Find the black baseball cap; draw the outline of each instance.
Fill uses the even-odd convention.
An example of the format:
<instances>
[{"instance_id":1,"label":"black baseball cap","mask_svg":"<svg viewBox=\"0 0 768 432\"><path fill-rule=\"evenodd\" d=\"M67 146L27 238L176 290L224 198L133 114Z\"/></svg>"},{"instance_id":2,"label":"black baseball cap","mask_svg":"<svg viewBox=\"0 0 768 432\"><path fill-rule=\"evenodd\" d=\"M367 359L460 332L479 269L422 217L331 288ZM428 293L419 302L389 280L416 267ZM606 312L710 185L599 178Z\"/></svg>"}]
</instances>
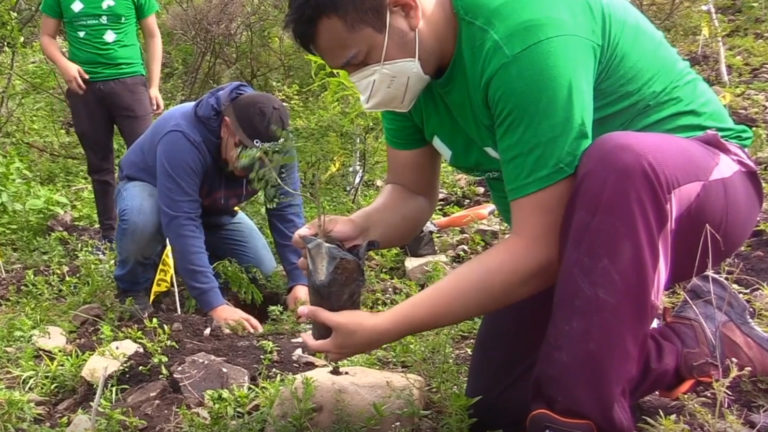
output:
<instances>
[{"instance_id":1,"label":"black baseball cap","mask_svg":"<svg viewBox=\"0 0 768 432\"><path fill-rule=\"evenodd\" d=\"M243 145L250 148L258 148L279 141L282 132L289 128L289 114L284 104L272 94L261 92L250 92L237 97L224 108L224 113L233 124L235 131Z\"/></svg>"}]
</instances>

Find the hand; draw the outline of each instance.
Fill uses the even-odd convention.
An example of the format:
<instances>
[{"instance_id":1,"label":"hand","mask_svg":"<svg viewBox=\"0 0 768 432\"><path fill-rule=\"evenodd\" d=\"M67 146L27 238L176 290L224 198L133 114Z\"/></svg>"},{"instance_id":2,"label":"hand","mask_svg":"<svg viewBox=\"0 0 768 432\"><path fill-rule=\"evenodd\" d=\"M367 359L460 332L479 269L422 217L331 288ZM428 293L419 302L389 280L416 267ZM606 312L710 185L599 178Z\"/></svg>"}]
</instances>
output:
<instances>
[{"instance_id":1,"label":"hand","mask_svg":"<svg viewBox=\"0 0 768 432\"><path fill-rule=\"evenodd\" d=\"M164 102L162 97L159 91L159 89L155 88L150 88L148 91L150 100L150 104L153 110L153 114L157 115L163 112L164 108Z\"/></svg>"},{"instance_id":2,"label":"hand","mask_svg":"<svg viewBox=\"0 0 768 432\"><path fill-rule=\"evenodd\" d=\"M295 285L290 292L286 298L286 301L288 309L294 311L301 306L310 304L309 299L309 288L305 285ZM300 322L304 321L303 317Z\"/></svg>"},{"instance_id":3,"label":"hand","mask_svg":"<svg viewBox=\"0 0 768 432\"><path fill-rule=\"evenodd\" d=\"M327 325L332 329L332 336L326 340L317 341L311 336L311 332L302 334L302 338L310 350L316 352L322 352L327 354L329 361L337 361L351 356L378 348L397 339L390 331L391 326L386 323L386 319L384 313L374 313L357 310L352 310L337 312L331 312L315 306L302 306L297 310L300 317Z\"/></svg>"},{"instance_id":4,"label":"hand","mask_svg":"<svg viewBox=\"0 0 768 432\"><path fill-rule=\"evenodd\" d=\"M241 326L245 328L245 330L251 333L263 331L263 327L255 318L239 309L227 304L225 304L215 308L208 312L215 322L224 328Z\"/></svg>"},{"instance_id":5,"label":"hand","mask_svg":"<svg viewBox=\"0 0 768 432\"><path fill-rule=\"evenodd\" d=\"M61 65L59 69L60 73L67 84L68 88L72 91L80 95L84 93L86 89L86 86L83 80L89 79L89 77L81 67L74 63L66 59L66 62Z\"/></svg>"},{"instance_id":6,"label":"hand","mask_svg":"<svg viewBox=\"0 0 768 432\"><path fill-rule=\"evenodd\" d=\"M324 235L332 237L335 240L340 242L346 247L363 244L365 240L366 228L356 220L350 217L336 216L326 216L324 219ZM293 244L302 251L303 255L306 255L306 246L302 239L303 236L314 236L318 234L319 226L319 221L316 219L295 232L292 240ZM306 271L307 267L306 258L301 258L298 263L299 267Z\"/></svg>"}]
</instances>

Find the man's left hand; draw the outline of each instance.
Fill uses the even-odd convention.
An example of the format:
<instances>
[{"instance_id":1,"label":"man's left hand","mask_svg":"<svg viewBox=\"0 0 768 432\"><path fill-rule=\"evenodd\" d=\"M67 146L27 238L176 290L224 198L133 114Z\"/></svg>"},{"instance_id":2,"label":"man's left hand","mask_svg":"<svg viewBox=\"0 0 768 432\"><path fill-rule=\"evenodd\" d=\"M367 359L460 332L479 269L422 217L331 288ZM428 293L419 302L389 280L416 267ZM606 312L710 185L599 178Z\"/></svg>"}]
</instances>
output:
<instances>
[{"instance_id":1,"label":"man's left hand","mask_svg":"<svg viewBox=\"0 0 768 432\"><path fill-rule=\"evenodd\" d=\"M287 308L292 311L296 311L299 306L306 305L310 305L309 298L309 288L305 285L295 285L290 292L286 298ZM303 319L299 320L303 322Z\"/></svg>"},{"instance_id":2,"label":"man's left hand","mask_svg":"<svg viewBox=\"0 0 768 432\"><path fill-rule=\"evenodd\" d=\"M162 97L158 89L154 88L150 88L148 91L150 100L150 105L153 111L153 114L158 115L163 112L164 108L164 102Z\"/></svg>"}]
</instances>

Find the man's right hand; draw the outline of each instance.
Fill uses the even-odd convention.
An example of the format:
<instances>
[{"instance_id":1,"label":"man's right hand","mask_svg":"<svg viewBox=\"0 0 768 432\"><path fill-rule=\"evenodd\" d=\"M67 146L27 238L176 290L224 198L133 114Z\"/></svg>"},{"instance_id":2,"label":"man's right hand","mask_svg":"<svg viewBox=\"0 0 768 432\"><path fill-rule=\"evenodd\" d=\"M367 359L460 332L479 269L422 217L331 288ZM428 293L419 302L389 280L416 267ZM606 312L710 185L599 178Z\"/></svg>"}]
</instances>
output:
<instances>
[{"instance_id":1,"label":"man's right hand","mask_svg":"<svg viewBox=\"0 0 768 432\"><path fill-rule=\"evenodd\" d=\"M340 242L346 247L363 244L366 239L366 227L356 220L351 217L337 216L325 216L322 236L330 237L334 240ZM306 253L306 245L302 239L305 236L317 236L319 231L320 220L314 220L295 232L292 241L293 245L302 250L304 257L300 259L298 265L305 271L307 270Z\"/></svg>"},{"instance_id":2,"label":"man's right hand","mask_svg":"<svg viewBox=\"0 0 768 432\"><path fill-rule=\"evenodd\" d=\"M241 310L228 304L224 304L215 308L208 312L215 322L224 328L241 326L245 328L245 330L251 333L263 331L263 327L255 318Z\"/></svg>"},{"instance_id":3,"label":"man's right hand","mask_svg":"<svg viewBox=\"0 0 768 432\"><path fill-rule=\"evenodd\" d=\"M67 84L68 88L72 91L78 94L82 94L85 92L86 88L84 81L90 78L80 66L68 60L66 60L59 68L60 73Z\"/></svg>"}]
</instances>

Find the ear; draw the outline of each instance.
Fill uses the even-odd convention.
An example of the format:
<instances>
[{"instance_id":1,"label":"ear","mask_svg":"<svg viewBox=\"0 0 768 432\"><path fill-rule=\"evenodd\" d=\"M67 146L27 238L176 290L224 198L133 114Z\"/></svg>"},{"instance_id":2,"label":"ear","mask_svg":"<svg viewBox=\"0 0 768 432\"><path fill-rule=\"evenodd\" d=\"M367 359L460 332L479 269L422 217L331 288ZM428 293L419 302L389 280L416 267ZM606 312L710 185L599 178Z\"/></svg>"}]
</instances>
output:
<instances>
[{"instance_id":1,"label":"ear","mask_svg":"<svg viewBox=\"0 0 768 432\"><path fill-rule=\"evenodd\" d=\"M225 138L225 133L231 133L231 127L232 129L231 120L226 115L222 115L221 128L220 135L221 133L221 138Z\"/></svg>"},{"instance_id":2,"label":"ear","mask_svg":"<svg viewBox=\"0 0 768 432\"><path fill-rule=\"evenodd\" d=\"M389 0L388 5L391 14L399 14L405 17L406 21L411 29L412 30L416 30L421 23L422 16L421 11L421 6L418 0Z\"/></svg>"}]
</instances>

